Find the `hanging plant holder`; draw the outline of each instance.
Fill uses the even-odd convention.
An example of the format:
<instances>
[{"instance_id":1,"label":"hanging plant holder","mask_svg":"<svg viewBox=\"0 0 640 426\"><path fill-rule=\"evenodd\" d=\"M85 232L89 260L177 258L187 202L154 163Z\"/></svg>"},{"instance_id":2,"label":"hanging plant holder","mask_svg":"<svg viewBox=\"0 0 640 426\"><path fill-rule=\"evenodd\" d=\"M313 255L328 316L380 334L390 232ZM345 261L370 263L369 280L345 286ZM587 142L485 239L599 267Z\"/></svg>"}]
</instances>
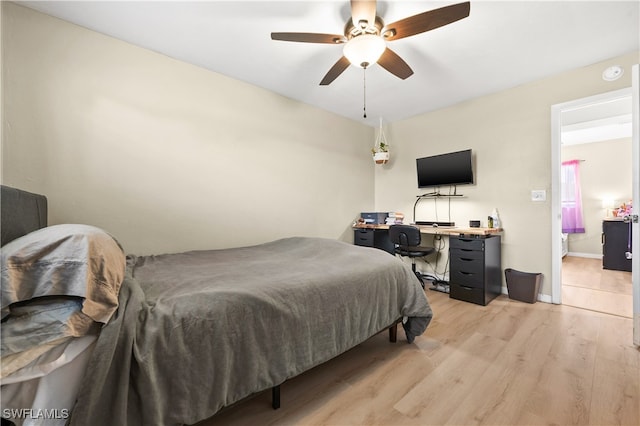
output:
<instances>
[{"instance_id":1,"label":"hanging plant holder","mask_svg":"<svg viewBox=\"0 0 640 426\"><path fill-rule=\"evenodd\" d=\"M374 162L377 164L386 164L389 160L389 156L390 158L389 152L377 152L373 154Z\"/></svg>"},{"instance_id":2,"label":"hanging plant holder","mask_svg":"<svg viewBox=\"0 0 640 426\"><path fill-rule=\"evenodd\" d=\"M385 164L389 161L390 157L389 149L389 145L384 134L382 124L382 120L380 117L380 123L379 130L374 146L372 149L373 159L376 164Z\"/></svg>"}]
</instances>

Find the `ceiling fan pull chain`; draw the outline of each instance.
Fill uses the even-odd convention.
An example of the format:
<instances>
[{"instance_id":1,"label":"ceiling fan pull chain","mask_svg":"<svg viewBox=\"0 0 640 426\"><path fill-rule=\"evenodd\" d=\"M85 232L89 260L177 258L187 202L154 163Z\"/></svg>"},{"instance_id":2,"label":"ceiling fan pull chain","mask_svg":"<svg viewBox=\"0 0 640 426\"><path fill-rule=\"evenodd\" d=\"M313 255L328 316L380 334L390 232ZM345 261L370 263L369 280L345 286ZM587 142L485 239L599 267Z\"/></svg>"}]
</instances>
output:
<instances>
[{"instance_id":1,"label":"ceiling fan pull chain","mask_svg":"<svg viewBox=\"0 0 640 426\"><path fill-rule=\"evenodd\" d=\"M363 118L367 118L366 111L366 67L363 67L363 112L364 110Z\"/></svg>"}]
</instances>

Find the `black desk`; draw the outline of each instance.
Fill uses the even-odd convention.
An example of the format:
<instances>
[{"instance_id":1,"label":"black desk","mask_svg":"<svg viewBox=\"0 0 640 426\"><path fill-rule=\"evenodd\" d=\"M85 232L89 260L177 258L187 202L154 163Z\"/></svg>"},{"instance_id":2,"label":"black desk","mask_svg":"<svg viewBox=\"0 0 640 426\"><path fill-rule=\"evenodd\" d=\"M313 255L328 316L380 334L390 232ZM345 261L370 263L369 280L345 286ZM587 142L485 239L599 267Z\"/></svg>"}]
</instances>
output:
<instances>
[{"instance_id":1,"label":"black desk","mask_svg":"<svg viewBox=\"0 0 640 426\"><path fill-rule=\"evenodd\" d=\"M394 245L389 238L388 227L384 228L378 228L370 227L366 228L363 227L359 228L354 228L354 244L359 246L374 247L386 251L394 256Z\"/></svg>"}]
</instances>

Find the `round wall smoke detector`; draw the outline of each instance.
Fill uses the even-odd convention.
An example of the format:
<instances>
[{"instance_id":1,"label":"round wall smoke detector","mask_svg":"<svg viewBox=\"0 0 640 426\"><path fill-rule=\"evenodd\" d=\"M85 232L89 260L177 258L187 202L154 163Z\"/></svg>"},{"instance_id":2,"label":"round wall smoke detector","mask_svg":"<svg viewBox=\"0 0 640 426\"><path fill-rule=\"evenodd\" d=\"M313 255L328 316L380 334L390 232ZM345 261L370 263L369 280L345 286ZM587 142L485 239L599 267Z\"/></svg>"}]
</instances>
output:
<instances>
[{"instance_id":1,"label":"round wall smoke detector","mask_svg":"<svg viewBox=\"0 0 640 426\"><path fill-rule=\"evenodd\" d=\"M602 76L603 80L608 81L614 81L618 79L623 75L624 71L624 69L620 66L617 65L609 67L603 71Z\"/></svg>"}]
</instances>

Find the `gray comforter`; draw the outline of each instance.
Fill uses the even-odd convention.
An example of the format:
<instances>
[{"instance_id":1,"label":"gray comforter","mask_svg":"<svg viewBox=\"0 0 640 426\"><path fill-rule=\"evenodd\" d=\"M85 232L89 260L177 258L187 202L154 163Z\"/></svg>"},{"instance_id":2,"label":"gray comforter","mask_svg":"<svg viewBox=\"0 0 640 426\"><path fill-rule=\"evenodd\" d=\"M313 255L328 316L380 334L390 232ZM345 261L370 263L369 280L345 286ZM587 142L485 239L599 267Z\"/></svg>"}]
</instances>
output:
<instances>
[{"instance_id":1,"label":"gray comforter","mask_svg":"<svg viewBox=\"0 0 640 426\"><path fill-rule=\"evenodd\" d=\"M112 320L102 331L71 419L74 425L169 425L192 424L211 416L220 409L256 392L271 388L346 351L404 317L408 341L425 330L433 314L418 281L410 269L398 259L381 250L359 247L333 240L313 238L289 238L251 247L142 257L129 256L126 276L120 294L120 307Z\"/></svg>"}]
</instances>

